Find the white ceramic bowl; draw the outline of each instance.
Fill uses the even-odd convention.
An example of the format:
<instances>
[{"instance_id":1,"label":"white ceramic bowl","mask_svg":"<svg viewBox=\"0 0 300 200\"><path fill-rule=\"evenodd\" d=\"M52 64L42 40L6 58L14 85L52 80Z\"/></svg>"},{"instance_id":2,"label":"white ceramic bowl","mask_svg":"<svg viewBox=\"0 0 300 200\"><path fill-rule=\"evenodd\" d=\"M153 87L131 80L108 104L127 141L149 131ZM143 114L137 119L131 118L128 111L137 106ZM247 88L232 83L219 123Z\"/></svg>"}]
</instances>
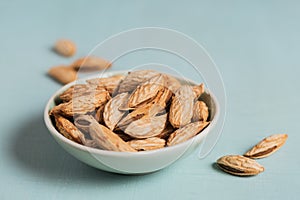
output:
<instances>
[{"instance_id":1,"label":"white ceramic bowl","mask_svg":"<svg viewBox=\"0 0 300 200\"><path fill-rule=\"evenodd\" d=\"M55 98L72 85L80 83L84 83L86 79L95 78L90 76L71 83L64 86L55 93L49 100L44 111L44 120L47 127L53 137L65 150L79 160L89 165L102 170L116 173L127 174L142 174L156 171L168 166L183 156L189 154L197 148L206 135L210 132L217 122L219 111L217 101L212 93L210 93L206 90L203 100L207 103L210 111L210 118L211 122L209 126L205 128L202 132L191 139L187 141L177 145L156 150L131 153L133 152L116 152L97 149L84 146L76 143L66 138L57 131L52 123L48 113L51 108L55 106ZM112 72L104 73L102 77L107 77L112 75L124 73L125 72Z\"/></svg>"}]
</instances>

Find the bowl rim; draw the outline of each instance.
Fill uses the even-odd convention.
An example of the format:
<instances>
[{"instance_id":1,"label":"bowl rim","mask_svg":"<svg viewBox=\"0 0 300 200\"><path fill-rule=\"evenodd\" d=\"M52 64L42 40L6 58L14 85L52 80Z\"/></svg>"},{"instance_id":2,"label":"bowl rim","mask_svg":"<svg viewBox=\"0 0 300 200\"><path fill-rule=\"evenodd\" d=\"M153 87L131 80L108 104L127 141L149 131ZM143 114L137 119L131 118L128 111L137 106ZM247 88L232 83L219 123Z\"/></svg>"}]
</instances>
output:
<instances>
[{"instance_id":1,"label":"bowl rim","mask_svg":"<svg viewBox=\"0 0 300 200\"><path fill-rule=\"evenodd\" d=\"M54 101L57 96L70 87L79 83L86 80L94 78L99 78L99 74L92 75L88 75L67 84L59 88L49 99L45 107L44 112L44 122L47 128L55 140L57 138L68 145L72 146L72 147L92 154L96 154L106 156L111 156L115 157L126 156L132 157L139 156L151 155L164 152L168 152L173 150L178 149L187 145L190 146L195 140L199 140L204 137L206 137L209 131L214 128L219 118L220 114L219 107L219 103L214 94L205 87L205 91L209 94L215 105L215 114L209 125L199 134L186 141L176 145L172 146L165 147L160 149L146 151L134 152L121 152L104 150L86 146L77 143L65 137L60 133L56 129L52 123L51 119L49 115L50 108ZM107 77L120 74L126 74L131 70L117 70L115 71L109 71L101 73L102 77ZM183 79L192 83L196 82L192 80L185 77ZM170 74L176 78L181 78L176 75ZM161 73L169 74L165 72ZM186 148L186 150L190 148Z\"/></svg>"}]
</instances>

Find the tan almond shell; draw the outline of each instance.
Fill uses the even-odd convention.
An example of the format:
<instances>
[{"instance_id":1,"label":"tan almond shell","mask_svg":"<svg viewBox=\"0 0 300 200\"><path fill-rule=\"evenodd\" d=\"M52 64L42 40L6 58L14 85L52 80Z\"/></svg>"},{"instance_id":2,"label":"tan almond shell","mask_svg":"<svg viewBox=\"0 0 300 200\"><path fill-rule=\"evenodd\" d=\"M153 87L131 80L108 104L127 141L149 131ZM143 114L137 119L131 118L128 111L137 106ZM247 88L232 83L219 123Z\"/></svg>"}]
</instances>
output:
<instances>
[{"instance_id":1,"label":"tan almond shell","mask_svg":"<svg viewBox=\"0 0 300 200\"><path fill-rule=\"evenodd\" d=\"M194 105L192 121L194 122L197 121L207 121L209 115L209 111L207 105L206 106L205 102L201 101L196 101Z\"/></svg>"},{"instance_id":2,"label":"tan almond shell","mask_svg":"<svg viewBox=\"0 0 300 200\"><path fill-rule=\"evenodd\" d=\"M77 73L72 68L65 66L56 66L49 69L48 74L50 76L54 79L63 84L66 84L75 81L77 77Z\"/></svg>"},{"instance_id":3,"label":"tan almond shell","mask_svg":"<svg viewBox=\"0 0 300 200\"><path fill-rule=\"evenodd\" d=\"M88 56L86 57L80 58L75 61L71 64L71 66L74 70L78 71L79 69L83 71L87 71L102 70L106 69L110 67L111 67L112 63L102 58L94 56Z\"/></svg>"},{"instance_id":4,"label":"tan almond shell","mask_svg":"<svg viewBox=\"0 0 300 200\"><path fill-rule=\"evenodd\" d=\"M74 98L81 96L89 95L95 93L99 93L104 92L107 90L103 87L98 87L93 85L77 84L72 86L63 92L59 97L63 102L67 102Z\"/></svg>"},{"instance_id":5,"label":"tan almond shell","mask_svg":"<svg viewBox=\"0 0 300 200\"><path fill-rule=\"evenodd\" d=\"M106 127L100 124L92 117L90 117L90 124L89 131L90 135L100 148L105 150L123 152L136 152L136 150L134 149L124 141L116 134Z\"/></svg>"},{"instance_id":6,"label":"tan almond shell","mask_svg":"<svg viewBox=\"0 0 300 200\"><path fill-rule=\"evenodd\" d=\"M181 87L175 92L175 96L173 96L172 101L170 108L169 115L169 120L173 127L175 128L179 128L186 125L190 123L193 116L194 97L192 87L187 85L185 85Z\"/></svg>"},{"instance_id":7,"label":"tan almond shell","mask_svg":"<svg viewBox=\"0 0 300 200\"><path fill-rule=\"evenodd\" d=\"M145 102L148 102L155 98L159 91L164 90L165 78L163 75L160 74L154 77L142 84L137 87L130 96L128 102L128 107L133 108L134 108L141 104Z\"/></svg>"},{"instance_id":8,"label":"tan almond shell","mask_svg":"<svg viewBox=\"0 0 300 200\"><path fill-rule=\"evenodd\" d=\"M124 93L129 92L129 93L136 89L137 86L147 81L153 77L159 74L157 71L151 70L140 70L136 71L133 71L128 73L128 74L125 78L120 84L118 89L116 93Z\"/></svg>"},{"instance_id":9,"label":"tan almond shell","mask_svg":"<svg viewBox=\"0 0 300 200\"><path fill-rule=\"evenodd\" d=\"M112 95L116 89L117 89L119 84L125 76L123 75L115 75L110 77L104 78L96 78L87 80L86 82L91 85L95 85L98 86L103 87Z\"/></svg>"},{"instance_id":10,"label":"tan almond shell","mask_svg":"<svg viewBox=\"0 0 300 200\"><path fill-rule=\"evenodd\" d=\"M150 117L151 116L146 116L138 120L134 121L127 126L124 132L130 136L134 138L138 138L141 139L145 138L154 137L158 135L164 130L167 118L167 114L163 114L165 115Z\"/></svg>"},{"instance_id":11,"label":"tan almond shell","mask_svg":"<svg viewBox=\"0 0 300 200\"><path fill-rule=\"evenodd\" d=\"M55 120L56 126L60 133L66 137L67 138L75 142L80 144L84 144L85 142L85 137L83 133L78 129L76 127L74 124L65 118L59 115L55 115Z\"/></svg>"},{"instance_id":12,"label":"tan almond shell","mask_svg":"<svg viewBox=\"0 0 300 200\"><path fill-rule=\"evenodd\" d=\"M165 147L165 145L166 141L163 139L155 137L149 137L151 138L142 139L138 139L132 140L127 142L131 147L138 151L146 151L159 149Z\"/></svg>"},{"instance_id":13,"label":"tan almond shell","mask_svg":"<svg viewBox=\"0 0 300 200\"><path fill-rule=\"evenodd\" d=\"M103 116L105 105L103 105L101 106L97 109L94 117L100 124L104 124L104 117Z\"/></svg>"},{"instance_id":14,"label":"tan almond shell","mask_svg":"<svg viewBox=\"0 0 300 200\"><path fill-rule=\"evenodd\" d=\"M186 141L190 139L201 132L209 123L210 122L205 122L199 121L197 122L191 123L179 129L178 129L171 134L170 135L167 142L167 146L172 146Z\"/></svg>"},{"instance_id":15,"label":"tan almond shell","mask_svg":"<svg viewBox=\"0 0 300 200\"><path fill-rule=\"evenodd\" d=\"M243 156L237 155L228 155L222 157L217 160L217 164L221 170L222 170L233 175L242 176L249 176L256 175L264 171L264 167L258 163L254 160Z\"/></svg>"},{"instance_id":16,"label":"tan almond shell","mask_svg":"<svg viewBox=\"0 0 300 200\"><path fill-rule=\"evenodd\" d=\"M58 105L53 108L50 114L60 113L64 115L65 116L72 117L75 115L85 114L90 112L94 112L95 110L103 105L110 99L110 95L107 91L103 91L95 94L93 94L82 96L77 97L72 99L71 101L64 103Z\"/></svg>"},{"instance_id":17,"label":"tan almond shell","mask_svg":"<svg viewBox=\"0 0 300 200\"><path fill-rule=\"evenodd\" d=\"M197 98L198 98L204 93L205 89L204 88L204 84L202 83L199 85L193 86L192 89L194 93L194 97Z\"/></svg>"},{"instance_id":18,"label":"tan almond shell","mask_svg":"<svg viewBox=\"0 0 300 200\"><path fill-rule=\"evenodd\" d=\"M274 134L265 138L248 151L244 154L244 156L255 159L268 157L282 147L286 141L288 137L288 135L286 134Z\"/></svg>"},{"instance_id":19,"label":"tan almond shell","mask_svg":"<svg viewBox=\"0 0 300 200\"><path fill-rule=\"evenodd\" d=\"M85 119L87 119L86 115L78 115L74 117L74 123L77 128L81 131L85 133L89 133L89 130L90 122Z\"/></svg>"},{"instance_id":20,"label":"tan almond shell","mask_svg":"<svg viewBox=\"0 0 300 200\"><path fill-rule=\"evenodd\" d=\"M63 56L68 57L73 56L76 52L76 47L75 43L70 40L65 39L61 39L57 41L56 42L54 48L55 51L59 54Z\"/></svg>"},{"instance_id":21,"label":"tan almond shell","mask_svg":"<svg viewBox=\"0 0 300 200\"><path fill-rule=\"evenodd\" d=\"M180 81L176 78L170 75L165 75L166 77L166 82L165 86L171 91L174 93L181 87L181 85Z\"/></svg>"},{"instance_id":22,"label":"tan almond shell","mask_svg":"<svg viewBox=\"0 0 300 200\"><path fill-rule=\"evenodd\" d=\"M124 115L125 113L124 111L120 111L119 108L126 102L127 102L129 95L128 93L121 93L109 100L107 104L105 105L103 114L103 118L106 125L110 130L114 130L114 129L117 124L121 119Z\"/></svg>"},{"instance_id":23,"label":"tan almond shell","mask_svg":"<svg viewBox=\"0 0 300 200\"><path fill-rule=\"evenodd\" d=\"M172 125L171 125L168 123L163 131L158 135L156 137L164 139L167 139L170 135L170 134L174 132L175 130Z\"/></svg>"},{"instance_id":24,"label":"tan almond shell","mask_svg":"<svg viewBox=\"0 0 300 200\"><path fill-rule=\"evenodd\" d=\"M152 117L158 115L156 114L161 114L165 113L165 108L159 105L160 104L149 103L145 105L137 108L128 114L123 118L120 120L117 126L118 127L122 129L124 129L132 122L136 120L140 119L145 116L149 116Z\"/></svg>"},{"instance_id":25,"label":"tan almond shell","mask_svg":"<svg viewBox=\"0 0 300 200\"><path fill-rule=\"evenodd\" d=\"M70 87L62 93L59 96L59 97L63 102L67 102L71 100L73 97L73 95L80 94L77 96L81 96L81 95L86 93L88 90L88 86L85 84L76 84L78 85L74 85ZM75 91L77 92L74 92Z\"/></svg>"}]
</instances>

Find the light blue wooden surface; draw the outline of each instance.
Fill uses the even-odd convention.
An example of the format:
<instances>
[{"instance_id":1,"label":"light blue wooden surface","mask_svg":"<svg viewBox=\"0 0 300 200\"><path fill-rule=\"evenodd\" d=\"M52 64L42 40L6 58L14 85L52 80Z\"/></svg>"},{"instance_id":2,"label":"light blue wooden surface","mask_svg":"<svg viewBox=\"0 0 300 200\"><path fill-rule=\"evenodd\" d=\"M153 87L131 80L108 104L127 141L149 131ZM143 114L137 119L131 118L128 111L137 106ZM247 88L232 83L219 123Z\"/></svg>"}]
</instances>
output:
<instances>
[{"instance_id":1,"label":"light blue wooden surface","mask_svg":"<svg viewBox=\"0 0 300 200\"><path fill-rule=\"evenodd\" d=\"M299 35L300 29L300 1L184 1L184 3L177 1L111 1L107 2L93 1L2 1L0 3L0 65L1 69L0 140L0 199L155 199L267 199L299 199L300 175L299 141L300 65L299 59L300 45ZM66 64L73 60L60 57L49 50L56 38L64 37L72 39L79 45L77 57L85 55L97 44L113 34L129 29L143 26L158 26L174 29L185 33L201 43L210 53L219 67L224 80L228 98L228 108L225 126L221 138L210 155L201 161L197 158L196 153L159 172L143 176L124 176L102 172L89 167L70 156L48 134L43 122L42 112L47 100L60 86L45 75L49 67L59 64ZM255 177L243 178L227 175L215 169L212 165L217 158L225 154L241 154L263 137L273 133L287 132L289 136L287 143L276 155L259 161L266 167L265 172ZM118 70L126 69L126 66L114 68ZM183 70L180 65L175 64L175 68Z\"/></svg>"}]
</instances>

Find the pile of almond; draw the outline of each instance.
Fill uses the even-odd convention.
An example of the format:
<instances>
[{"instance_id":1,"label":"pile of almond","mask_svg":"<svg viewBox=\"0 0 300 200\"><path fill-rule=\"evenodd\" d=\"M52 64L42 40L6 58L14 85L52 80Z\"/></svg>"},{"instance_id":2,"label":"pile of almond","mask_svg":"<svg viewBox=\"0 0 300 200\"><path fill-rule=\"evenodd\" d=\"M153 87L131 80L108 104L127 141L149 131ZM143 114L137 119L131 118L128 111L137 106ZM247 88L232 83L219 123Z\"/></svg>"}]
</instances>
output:
<instances>
[{"instance_id":1,"label":"pile of almond","mask_svg":"<svg viewBox=\"0 0 300 200\"><path fill-rule=\"evenodd\" d=\"M49 113L58 131L67 138L73 141L86 146L113 151L124 151L131 152L152 150L174 145L181 143L190 139L198 134L209 125L209 109L205 102L201 100L201 96L204 92L204 84L192 85L189 83L181 82L172 76L151 70L130 71L127 76L117 75L106 78L98 78L87 80L85 84L79 84L72 86L57 97L57 104Z\"/></svg>"}]
</instances>

